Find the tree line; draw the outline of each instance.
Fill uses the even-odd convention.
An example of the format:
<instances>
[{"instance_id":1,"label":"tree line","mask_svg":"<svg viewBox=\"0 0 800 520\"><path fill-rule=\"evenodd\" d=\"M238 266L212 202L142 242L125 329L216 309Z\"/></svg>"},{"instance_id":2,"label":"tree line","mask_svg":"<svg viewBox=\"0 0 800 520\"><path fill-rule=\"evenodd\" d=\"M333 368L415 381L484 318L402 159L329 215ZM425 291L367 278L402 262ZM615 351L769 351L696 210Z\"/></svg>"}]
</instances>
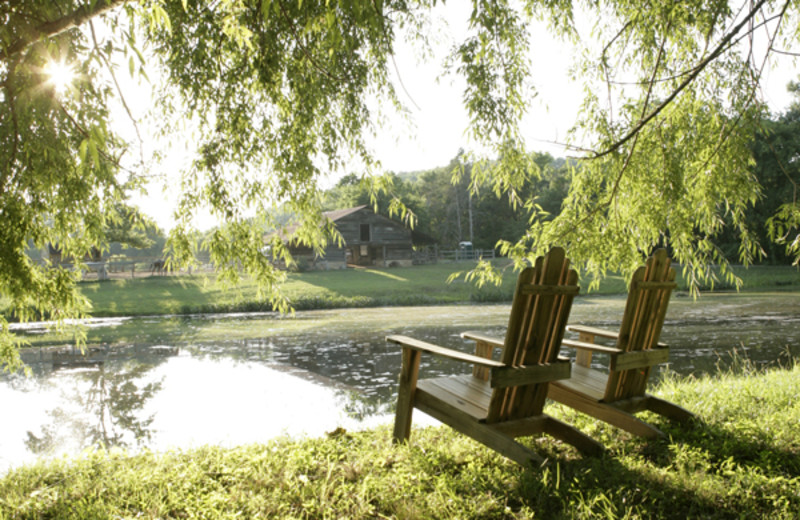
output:
<instances>
[{"instance_id":1,"label":"tree line","mask_svg":"<svg viewBox=\"0 0 800 520\"><path fill-rule=\"evenodd\" d=\"M388 174L381 180L385 189L374 195L371 180L365 180L356 174L346 175L332 188L325 193L323 208L329 210L366 205L377 209L378 213L391 217L390 206L394 198L400 199L415 216L414 230L429 236L442 248L455 249L461 241L470 241L476 249L494 249L499 239L516 240L524 234L530 217L526 204L535 200L548 214L558 212L569 185L569 165L563 158L556 159L545 153L532 153L533 167L524 173L527 180L516 193L522 203L514 204L507 193L496 195L488 185L471 186L470 170L475 166L461 154L453 158L447 165L420 171Z\"/></svg>"}]
</instances>

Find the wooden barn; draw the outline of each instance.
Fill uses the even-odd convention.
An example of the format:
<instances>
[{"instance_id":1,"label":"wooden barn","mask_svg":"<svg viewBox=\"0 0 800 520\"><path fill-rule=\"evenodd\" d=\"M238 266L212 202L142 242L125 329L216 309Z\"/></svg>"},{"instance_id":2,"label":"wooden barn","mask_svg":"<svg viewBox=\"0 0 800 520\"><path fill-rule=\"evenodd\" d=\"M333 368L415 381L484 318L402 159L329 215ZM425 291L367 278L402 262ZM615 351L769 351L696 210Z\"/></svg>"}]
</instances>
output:
<instances>
[{"instance_id":1,"label":"wooden barn","mask_svg":"<svg viewBox=\"0 0 800 520\"><path fill-rule=\"evenodd\" d=\"M385 267L404 266L412 266L414 237L418 236L402 223L375 213L366 205L357 207L326 212L322 214L334 222L345 243L342 247L332 244L326 250L324 256L318 258L310 248L290 244L290 252L302 269L335 269L344 268L348 265Z\"/></svg>"}]
</instances>

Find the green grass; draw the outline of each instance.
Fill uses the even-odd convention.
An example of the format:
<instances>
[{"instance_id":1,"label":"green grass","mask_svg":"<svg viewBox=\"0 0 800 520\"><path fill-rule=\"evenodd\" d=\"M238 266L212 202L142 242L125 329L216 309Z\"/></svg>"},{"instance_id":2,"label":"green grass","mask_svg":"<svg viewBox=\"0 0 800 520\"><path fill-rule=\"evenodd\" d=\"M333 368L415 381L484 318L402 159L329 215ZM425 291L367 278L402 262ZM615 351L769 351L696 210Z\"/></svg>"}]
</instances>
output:
<instances>
[{"instance_id":1,"label":"green grass","mask_svg":"<svg viewBox=\"0 0 800 520\"><path fill-rule=\"evenodd\" d=\"M452 272L469 270L474 264L463 262L388 269L354 269L290 274L282 289L297 310L398 305L424 305L475 302L510 302L516 277L511 269L505 269L503 286L478 288L464 281L446 282ZM269 303L258 297L256 283L246 278L236 287L226 288L216 282L215 276L155 276L143 278L80 283L80 289L92 304L92 315L98 317L234 312L271 311ZM787 266L756 266L737 272L745 281L744 290L800 290L800 270ZM598 289L589 294L623 294L627 288L622 277L612 274L602 281ZM679 292L687 289L686 283L679 277ZM732 288L724 283L716 286L719 291ZM7 307L0 300L0 312ZM588 280L583 280L580 285L588 287Z\"/></svg>"},{"instance_id":2,"label":"green grass","mask_svg":"<svg viewBox=\"0 0 800 520\"><path fill-rule=\"evenodd\" d=\"M742 279L743 283L742 291L785 289L794 290L800 289L800 266L778 265L758 265L745 268L740 266L734 268L734 273ZM713 287L713 291L735 290L735 285L729 282L717 273L718 280ZM678 284L680 290L687 290L688 286L678 269ZM701 285L700 289L705 291L712 290L711 285Z\"/></svg>"},{"instance_id":3,"label":"green grass","mask_svg":"<svg viewBox=\"0 0 800 520\"><path fill-rule=\"evenodd\" d=\"M454 270L469 269L471 265L439 264L419 267L383 269L355 269L298 273L291 273L281 289L297 310L395 305L419 305L442 304L494 298L501 300L509 299L513 286L514 275L509 270L502 288L477 289L473 285L458 281L448 284L446 279ZM81 290L92 302L94 316L132 316L136 315L220 312L272 311L270 304L259 297L256 284L246 277L238 286L226 288L217 282L214 276L156 276L139 279L81 283Z\"/></svg>"},{"instance_id":4,"label":"green grass","mask_svg":"<svg viewBox=\"0 0 800 520\"><path fill-rule=\"evenodd\" d=\"M701 379L667 379L655 392L696 412L702 421L688 425L672 424L649 414L644 417L668 433L669 439L643 441L556 405L547 409L580 428L609 447L603 457L583 458L573 449L546 437L529 441L548 459L542 467L522 468L445 427L414 430L409 445L391 445L389 426L362 432L335 431L322 438L298 440L286 439L231 449L212 447L162 453L96 452L76 460L59 460L16 469L0 480L0 518L522 518L796 518L800 500L800 366L759 372L743 361L734 370Z\"/></svg>"}]
</instances>

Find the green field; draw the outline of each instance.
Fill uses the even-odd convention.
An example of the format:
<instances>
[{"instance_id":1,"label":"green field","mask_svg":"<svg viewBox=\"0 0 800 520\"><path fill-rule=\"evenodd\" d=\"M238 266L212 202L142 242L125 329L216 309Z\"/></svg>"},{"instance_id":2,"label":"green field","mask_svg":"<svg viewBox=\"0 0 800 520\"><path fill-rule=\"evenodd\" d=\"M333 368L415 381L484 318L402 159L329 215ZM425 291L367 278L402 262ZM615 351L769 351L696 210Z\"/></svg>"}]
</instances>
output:
<instances>
[{"instance_id":1,"label":"green field","mask_svg":"<svg viewBox=\"0 0 800 520\"><path fill-rule=\"evenodd\" d=\"M281 288L296 310L387 305L418 305L462 302L485 296L503 299L512 291L513 274L509 270L504 287L479 290L463 281L447 284L447 278L454 270L469 269L472 265L441 264L420 267L380 269L355 269L290 273ZM81 283L81 290L92 302L94 316L141 315L210 312L268 311L273 309L263 298L259 298L257 285L250 278L244 278L238 286L225 287L212 275L155 276L137 279Z\"/></svg>"},{"instance_id":2,"label":"green field","mask_svg":"<svg viewBox=\"0 0 800 520\"><path fill-rule=\"evenodd\" d=\"M504 284L500 287L491 286L480 288L460 280L448 284L447 279L453 272L470 270L475 264L464 262L387 269L359 269L290 273L282 289L296 310L397 305L423 305L474 302L510 301L516 274L511 268L504 271ZM80 289L92 304L91 315L99 317L154 315L211 312L271 311L272 307L263 298L259 298L256 284L246 278L236 287L225 287L216 282L214 274L206 276L202 275L151 276L142 278L79 283ZM743 290L800 290L800 270L789 266L756 266L736 271L744 282ZM589 285L588 280L581 280L582 294L620 294L626 292L625 281L619 276L611 275L601 282L599 289L590 292L585 289ZM687 291L687 284L679 275L679 291ZM718 284L714 289L731 290L730 285Z\"/></svg>"},{"instance_id":3,"label":"green field","mask_svg":"<svg viewBox=\"0 0 800 520\"><path fill-rule=\"evenodd\" d=\"M574 449L546 437L529 441L548 459L541 467L522 468L446 427L413 430L410 445L392 446L389 426L362 432L333 431L324 438L275 440L267 443L233 448L206 447L158 453L95 452L73 461L61 459L16 469L0 480L0 518L407 518L495 518L499 519L622 518L628 519L741 518L791 519L800 511L800 399L800 365L759 372L743 361L731 371L698 379L668 379L654 392L695 412L702 419L697 424L677 425L652 415L644 417L667 433L668 439L645 441L558 406L548 406L547 411L577 426L608 447L603 456L582 458Z\"/></svg>"}]
</instances>

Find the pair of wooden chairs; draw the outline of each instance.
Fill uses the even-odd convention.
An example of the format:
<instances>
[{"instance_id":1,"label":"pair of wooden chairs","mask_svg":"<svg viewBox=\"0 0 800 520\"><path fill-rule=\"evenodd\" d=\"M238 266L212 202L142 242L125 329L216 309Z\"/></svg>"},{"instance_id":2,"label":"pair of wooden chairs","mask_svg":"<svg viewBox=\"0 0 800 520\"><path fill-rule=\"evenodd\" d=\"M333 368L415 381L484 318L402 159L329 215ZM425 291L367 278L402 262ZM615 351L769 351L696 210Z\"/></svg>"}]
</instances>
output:
<instances>
[{"instance_id":1,"label":"pair of wooden chairs","mask_svg":"<svg viewBox=\"0 0 800 520\"><path fill-rule=\"evenodd\" d=\"M572 445L587 454L601 453L602 445L573 427L544 413L545 399L550 398L638 435L654 437L663 433L632 415L640 410L650 410L676 420L687 420L694 416L687 410L646 393L647 381L653 366L668 360L668 347L658 341L674 283L675 273L664 250L659 250L634 273L620 330L616 333L590 327L566 326L573 299L578 293L577 276L561 248L555 248L519 274L505 339L501 340L471 332L462 333L463 338L475 341L476 347L474 356L403 336L388 336L387 341L402 346L402 362L394 434L395 442L407 441L410 435L413 408L420 410L521 464L541 463L542 457L514 439L544 432ZM473 364L472 374L418 380L420 356L423 352ZM590 367L592 354L597 352L610 355L608 374ZM575 363L559 355L562 346L578 349ZM614 347L595 344L595 338L606 338L617 341ZM563 339L565 330L577 332L580 340ZM492 359L495 348L503 349L499 360Z\"/></svg>"}]
</instances>

